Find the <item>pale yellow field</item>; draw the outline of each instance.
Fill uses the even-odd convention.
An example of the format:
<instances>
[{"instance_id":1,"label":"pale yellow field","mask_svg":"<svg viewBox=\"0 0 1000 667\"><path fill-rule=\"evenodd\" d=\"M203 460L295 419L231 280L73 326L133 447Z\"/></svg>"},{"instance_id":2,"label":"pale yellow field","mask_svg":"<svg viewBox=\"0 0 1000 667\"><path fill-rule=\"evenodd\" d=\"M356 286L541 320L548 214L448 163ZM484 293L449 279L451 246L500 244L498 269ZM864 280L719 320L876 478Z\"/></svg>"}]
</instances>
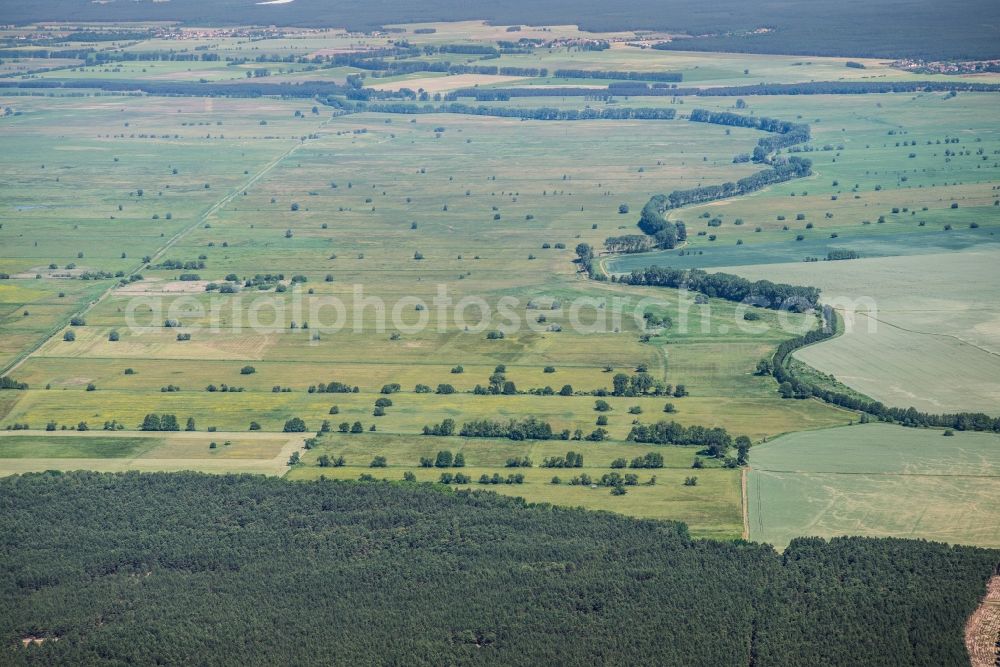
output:
<instances>
[{"instance_id":1,"label":"pale yellow field","mask_svg":"<svg viewBox=\"0 0 1000 667\"><path fill-rule=\"evenodd\" d=\"M931 413L973 411L1000 414L1000 313L997 309L997 268L1000 264L1000 250L983 250L903 257L875 258L836 262L758 265L726 269L744 276L813 284L823 290L823 299L834 304L857 303L856 317L844 319L850 327L841 337L797 351L796 357L867 395L893 406L912 406Z\"/></svg>"}]
</instances>

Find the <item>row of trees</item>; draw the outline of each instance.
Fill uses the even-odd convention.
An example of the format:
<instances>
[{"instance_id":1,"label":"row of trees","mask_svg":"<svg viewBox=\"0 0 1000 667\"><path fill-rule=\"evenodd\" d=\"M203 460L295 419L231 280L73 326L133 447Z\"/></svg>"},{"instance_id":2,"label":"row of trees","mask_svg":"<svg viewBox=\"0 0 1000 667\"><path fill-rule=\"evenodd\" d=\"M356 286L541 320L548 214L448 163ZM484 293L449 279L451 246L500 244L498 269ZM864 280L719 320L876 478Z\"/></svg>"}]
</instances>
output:
<instances>
[{"instance_id":1,"label":"row of trees","mask_svg":"<svg viewBox=\"0 0 1000 667\"><path fill-rule=\"evenodd\" d=\"M605 280L604 274L599 271L595 270L595 255L592 245L581 242L576 246L575 251L577 258L575 261L580 267L591 279L600 280Z\"/></svg>"},{"instance_id":2,"label":"row of trees","mask_svg":"<svg viewBox=\"0 0 1000 667\"><path fill-rule=\"evenodd\" d=\"M626 81L682 82L683 74L679 72L655 71L640 72L631 71L590 70L572 69L558 69L553 73L556 78L610 79Z\"/></svg>"},{"instance_id":3,"label":"row of trees","mask_svg":"<svg viewBox=\"0 0 1000 667\"><path fill-rule=\"evenodd\" d=\"M953 82L810 82L791 84L766 84L704 88L687 87L683 88L619 84L613 84L601 89L578 87L547 88L539 86L489 89L489 92L475 88L458 89L445 98L472 97L479 99L507 100L520 97L582 97L605 101L615 96L650 96L693 97L776 95L816 95L918 92L1000 92L1000 84Z\"/></svg>"},{"instance_id":4,"label":"row of trees","mask_svg":"<svg viewBox=\"0 0 1000 667\"><path fill-rule=\"evenodd\" d=\"M419 461L420 466L425 468L434 467L440 468L459 467L465 467L465 461L464 454L460 452L455 454L448 450L443 450L438 452L435 458L425 457L421 457Z\"/></svg>"},{"instance_id":5,"label":"row of trees","mask_svg":"<svg viewBox=\"0 0 1000 667\"><path fill-rule=\"evenodd\" d=\"M752 154L752 161L760 163L769 162L770 154L781 148L807 142L810 138L810 128L807 124L790 122L772 118L749 116L727 112L715 112L703 109L694 109L690 115L690 121L751 128L770 133L772 136L761 138L756 145ZM797 176L788 176L784 181ZM800 176L808 175L808 170ZM753 189L758 189L764 186L758 186Z\"/></svg>"},{"instance_id":6,"label":"row of trees","mask_svg":"<svg viewBox=\"0 0 1000 667\"><path fill-rule=\"evenodd\" d=\"M520 473L512 473L504 477L499 473L495 473L491 476L485 473L483 473L478 480L480 484L491 484L495 485L504 484L523 484L524 480L524 475ZM456 483L461 483L456 480Z\"/></svg>"},{"instance_id":7,"label":"row of trees","mask_svg":"<svg viewBox=\"0 0 1000 667\"><path fill-rule=\"evenodd\" d=\"M471 477L463 473L459 472L460 473L442 473L439 479L439 483L447 485L456 484L467 484L471 482ZM482 483L489 483L487 482L481 482Z\"/></svg>"},{"instance_id":8,"label":"row of trees","mask_svg":"<svg viewBox=\"0 0 1000 667\"><path fill-rule=\"evenodd\" d=\"M489 419L475 420L464 423L459 433L462 437L481 437L508 438L512 440L546 440L554 438L553 430L550 424L532 417L528 417L521 420L512 419L506 422L501 422Z\"/></svg>"},{"instance_id":9,"label":"row of trees","mask_svg":"<svg viewBox=\"0 0 1000 667\"><path fill-rule=\"evenodd\" d=\"M625 235L610 237L605 240L605 247L608 252L628 254L644 252L653 248L654 244L654 240L649 236L638 234Z\"/></svg>"},{"instance_id":10,"label":"row of trees","mask_svg":"<svg viewBox=\"0 0 1000 667\"><path fill-rule=\"evenodd\" d=\"M151 413L146 415L140 426L140 431L181 431L176 415L172 414L159 414ZM195 422L193 417L189 417L186 422L185 431L195 431Z\"/></svg>"},{"instance_id":11,"label":"row of trees","mask_svg":"<svg viewBox=\"0 0 1000 667\"><path fill-rule=\"evenodd\" d=\"M17 390L26 390L30 386L26 383L20 382L9 376L0 376L0 390L8 389Z\"/></svg>"},{"instance_id":12,"label":"row of trees","mask_svg":"<svg viewBox=\"0 0 1000 667\"><path fill-rule=\"evenodd\" d=\"M174 82L143 80L115 80L87 79L86 87L113 92L131 92L140 91L152 95L185 95L205 97L222 97L254 98L264 96L307 98L322 97L347 94L349 89L339 84L320 81L312 81L300 83L277 83L247 82L243 83L181 82ZM43 79L27 80L20 80L13 81L0 81L0 88L12 87L38 89L79 88L79 81L63 81Z\"/></svg>"},{"instance_id":13,"label":"row of trees","mask_svg":"<svg viewBox=\"0 0 1000 667\"><path fill-rule=\"evenodd\" d=\"M678 94L706 96L802 95L828 95L933 92L1000 92L1000 84L952 81L817 81L784 84L778 83L765 83L741 86L730 86L715 88L706 88L678 91Z\"/></svg>"},{"instance_id":14,"label":"row of trees","mask_svg":"<svg viewBox=\"0 0 1000 667\"><path fill-rule=\"evenodd\" d=\"M553 120L564 121L587 120L672 120L676 114L674 109L666 108L648 108L614 107L602 109L589 108L583 109L561 109L550 107L531 108L525 107L501 107L478 105L469 105L457 102L437 105L400 102L373 102L356 104L354 110L383 113L410 114L445 113L486 116L509 117L531 120Z\"/></svg>"},{"instance_id":15,"label":"row of trees","mask_svg":"<svg viewBox=\"0 0 1000 667\"><path fill-rule=\"evenodd\" d=\"M784 134L805 131L808 136L809 126L772 118L752 116L728 112L712 111L699 108L691 111L689 119L694 122L700 122L756 129L767 132Z\"/></svg>"},{"instance_id":16,"label":"row of trees","mask_svg":"<svg viewBox=\"0 0 1000 667\"><path fill-rule=\"evenodd\" d=\"M634 469L656 469L664 467L664 459L661 453L657 452L650 452L641 457L636 457L627 463L628 467ZM626 466L626 459L622 458L618 458L611 462L611 468L625 468Z\"/></svg>"},{"instance_id":17,"label":"row of trees","mask_svg":"<svg viewBox=\"0 0 1000 667\"><path fill-rule=\"evenodd\" d=\"M451 100L464 97L471 97L481 101L496 100L508 100L512 98L527 97L583 97L606 101L612 94L608 88L571 87L550 88L538 86L520 88L496 88L492 89L466 88L459 89L447 94L445 100Z\"/></svg>"},{"instance_id":18,"label":"row of trees","mask_svg":"<svg viewBox=\"0 0 1000 667\"><path fill-rule=\"evenodd\" d=\"M541 464L541 468L582 468L584 464L583 454L572 450L567 452L565 456L546 457Z\"/></svg>"},{"instance_id":19,"label":"row of trees","mask_svg":"<svg viewBox=\"0 0 1000 667\"><path fill-rule=\"evenodd\" d=\"M666 195L659 194L651 197L643 207L638 224L639 228L647 235L653 237L653 246L668 249L674 248L678 243L686 240L686 228L683 222L674 222L667 219L664 214L667 209L672 207L670 200Z\"/></svg>"},{"instance_id":20,"label":"row of trees","mask_svg":"<svg viewBox=\"0 0 1000 667\"><path fill-rule=\"evenodd\" d=\"M722 458L733 444L733 439L726 429L721 427L707 427L699 425L685 426L674 421L662 420L651 425L635 424L626 438L631 441L665 445L697 445L704 446L710 450L710 455Z\"/></svg>"},{"instance_id":21,"label":"row of trees","mask_svg":"<svg viewBox=\"0 0 1000 667\"><path fill-rule=\"evenodd\" d=\"M669 395L667 385L651 376L648 372L641 371L630 375L618 372L612 379L612 395L629 397L644 396L654 396Z\"/></svg>"},{"instance_id":22,"label":"row of trees","mask_svg":"<svg viewBox=\"0 0 1000 667\"><path fill-rule=\"evenodd\" d=\"M337 381L332 381L328 383L319 383L316 385L311 385L308 389L308 393L359 393L359 387L347 384Z\"/></svg>"},{"instance_id":23,"label":"row of trees","mask_svg":"<svg viewBox=\"0 0 1000 667\"><path fill-rule=\"evenodd\" d=\"M894 422L904 426L919 427L936 427L963 430L1000 432L1000 417L992 417L984 413L967 412L943 414L933 414L919 411L912 407L907 408L889 407L878 401L825 388L795 375L788 363L789 356L798 348L832 338L838 329L836 312L825 306L822 310L823 325L802 335L785 341L779 345L770 362L758 366L758 373L770 372L783 390L783 394L800 398L816 397L829 403L868 414L884 421Z\"/></svg>"},{"instance_id":24,"label":"row of trees","mask_svg":"<svg viewBox=\"0 0 1000 667\"><path fill-rule=\"evenodd\" d=\"M423 435L444 436L450 436L454 435L456 427L455 421L450 418L446 418L441 423L434 425L424 426L423 431Z\"/></svg>"},{"instance_id":25,"label":"row of trees","mask_svg":"<svg viewBox=\"0 0 1000 667\"><path fill-rule=\"evenodd\" d=\"M359 58L351 60L352 66L366 69L373 72L372 77L377 78L422 72L444 73L451 74L467 74L500 75L526 77L543 77L548 76L548 68L510 67L501 67L494 65L479 65L455 64L448 61L414 61Z\"/></svg>"},{"instance_id":26,"label":"row of trees","mask_svg":"<svg viewBox=\"0 0 1000 667\"><path fill-rule=\"evenodd\" d=\"M641 285L688 289L712 297L773 309L788 309L799 313L816 307L820 294L819 288L776 283L766 280L751 281L742 277L721 272L709 273L700 269L677 269L666 267L652 266L615 278L620 282L631 285Z\"/></svg>"},{"instance_id":27,"label":"row of trees","mask_svg":"<svg viewBox=\"0 0 1000 667\"><path fill-rule=\"evenodd\" d=\"M771 133L759 140L750 159L760 163L767 163L769 167L737 181L674 191L667 195L660 194L652 196L643 207L637 227L653 239L643 244L640 237L630 235L608 238L604 243L610 252L641 252L653 247L670 249L686 239L686 229L683 223L670 221L665 216L666 211L684 206L747 194L773 184L811 175L811 161L797 156L781 159L772 159L771 154L780 148L808 141L810 137L809 125L763 117L756 117L726 112L714 112L696 108L690 115L690 121L752 128Z\"/></svg>"},{"instance_id":28,"label":"row of trees","mask_svg":"<svg viewBox=\"0 0 1000 667\"><path fill-rule=\"evenodd\" d=\"M673 209L689 205L703 203L720 199L744 195L764 188L773 184L811 175L811 159L792 156L785 159L772 160L769 167L734 182L728 182L674 191L661 200L662 194L651 199L650 203L655 204L657 210ZM765 148L760 143L754 148L756 161L763 161L766 157L761 157ZM639 227L646 231L641 220Z\"/></svg>"}]
</instances>

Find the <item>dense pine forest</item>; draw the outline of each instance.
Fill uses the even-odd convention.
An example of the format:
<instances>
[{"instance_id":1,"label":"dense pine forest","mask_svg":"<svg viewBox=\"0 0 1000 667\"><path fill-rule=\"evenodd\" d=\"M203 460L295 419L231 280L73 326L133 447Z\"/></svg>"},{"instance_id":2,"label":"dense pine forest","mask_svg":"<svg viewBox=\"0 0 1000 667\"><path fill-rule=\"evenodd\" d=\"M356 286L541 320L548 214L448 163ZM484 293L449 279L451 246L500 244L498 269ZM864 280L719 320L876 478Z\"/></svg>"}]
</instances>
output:
<instances>
[{"instance_id":1,"label":"dense pine forest","mask_svg":"<svg viewBox=\"0 0 1000 667\"><path fill-rule=\"evenodd\" d=\"M500 24L578 24L587 31L642 29L686 33L696 38L661 42L658 48L713 51L885 57L960 58L995 58L999 54L995 28L1000 18L1000 4L984 0L960 0L953 2L882 0L842 0L838 3L722 0L711 3L695 3L678 0L631 0L622 4L591 0L549 0L543 3L518 0L504 3L448 0L429 0L419 3L380 2L357 3L346 0L306 0L277 4L240 0L173 0L169 2L87 2L83 0L40 0L29 3L5 3L3 20L13 23L50 20L78 21L89 20L177 20L198 24L235 24L329 26L361 30L397 23L449 20L487 20Z\"/></svg>"},{"instance_id":2,"label":"dense pine forest","mask_svg":"<svg viewBox=\"0 0 1000 667\"><path fill-rule=\"evenodd\" d=\"M0 479L0 529L5 563L0 573L2 657L3 664L169 663L228 664L576 664L795 665L965 665L962 628L1000 560L998 552L908 540L853 538L795 540L782 556L766 545L691 540L683 524L636 520L612 514L534 505L487 493L455 493L438 486L401 483L291 482L265 477L81 472L36 474Z\"/></svg>"}]
</instances>

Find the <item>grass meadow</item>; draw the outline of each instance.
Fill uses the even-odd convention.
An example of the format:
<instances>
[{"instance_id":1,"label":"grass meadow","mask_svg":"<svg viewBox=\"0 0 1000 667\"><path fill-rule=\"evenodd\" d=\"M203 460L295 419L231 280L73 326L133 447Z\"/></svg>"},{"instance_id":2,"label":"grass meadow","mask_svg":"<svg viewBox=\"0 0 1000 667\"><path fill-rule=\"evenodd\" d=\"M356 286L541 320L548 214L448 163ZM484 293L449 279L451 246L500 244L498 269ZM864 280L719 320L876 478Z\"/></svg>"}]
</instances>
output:
<instances>
[{"instance_id":1,"label":"grass meadow","mask_svg":"<svg viewBox=\"0 0 1000 667\"><path fill-rule=\"evenodd\" d=\"M720 300L691 314L696 326L674 328L644 344L631 309L610 302L656 296L652 309L679 322L682 307L675 295L588 282L575 275L571 248L632 227L631 217L617 213L619 202L639 208L651 191L724 178L753 168L730 164L734 140L709 127L680 122L534 123L447 115L417 118L367 114L316 121L291 118L300 105L281 103L288 118L277 121L262 110L254 113L269 125L253 124L241 105L172 115L164 100L152 108L177 130L215 118L237 129L223 140L189 140L208 149L231 146L247 159L225 168L229 178L210 195L189 184L209 176L189 175L185 192L199 196L168 221L151 219L168 184L191 169L213 169L213 164L183 166L173 175L170 159L144 195L125 200L151 217L136 224L156 240L180 234L157 259L204 260L203 282L264 271L303 276L302 298L338 297L351 304L356 284L391 307L407 296L430 302L441 290L455 303L468 296L516 298L521 329L498 341L437 319L428 330L394 336L391 321L381 328L379 309L367 306L349 329L327 333L316 320L308 330L290 328L290 314L270 331L233 330L234 321L247 322L255 303L253 289L230 297L190 289L175 281L179 271L142 268L143 282L113 291L89 310L72 343L54 335L16 371L32 387L3 417L5 423L95 425L115 418L133 429L147 412L172 412L224 430L244 430L255 420L266 430L278 430L291 415L317 426L335 403L346 417L390 432L413 433L442 418L501 417L534 414L560 428L594 429L593 397L433 395L412 393L415 384L451 384L461 393L483 383L500 363L521 390L570 384L577 393L610 387L611 375L645 365L670 384L685 384L691 396L676 400L680 422L720 425L758 439L795 429L847 423L852 415L814 402L790 403L777 399L751 370L784 336L773 313L763 314L770 331L752 336L735 331L736 308ZM644 419L662 419L665 399L615 399L608 432L623 440L636 417L628 409L639 405ZM608 323L599 334L572 331L570 305L580 298L607 300L610 307L586 307L578 313L584 324ZM104 238L100 267L127 268L150 249L116 251ZM404 387L385 417L373 418L371 405L388 382ZM307 394L307 386L333 380L360 386L358 395ZM267 134L294 122L309 127L313 138ZM27 263L16 255L26 246L48 262L29 237L9 248L9 264ZM244 393L208 393L205 387L224 383L244 387ZM474 308L469 322L492 329L504 323L495 313L488 325ZM207 328L215 301L225 323L217 333ZM109 106L96 116L114 126L119 110ZM687 168L688 152L700 148L696 173ZM605 147L599 162L589 157L595 142ZM124 327L130 311L141 326L133 330ZM167 317L177 318L180 330L161 326ZM125 227L117 219L84 223ZM249 363L258 372L244 377L238 370ZM416 314L409 306L401 318L411 324ZM177 330L192 333L189 341L176 341ZM755 132L733 132L749 144ZM73 257L50 255L60 267ZM237 192L215 209L212 200ZM544 158L554 152L563 156L556 164Z\"/></svg>"},{"instance_id":2,"label":"grass meadow","mask_svg":"<svg viewBox=\"0 0 1000 667\"><path fill-rule=\"evenodd\" d=\"M720 468L710 461L707 468L692 470L691 465L698 452L698 447L661 447L619 443L589 443L554 441L517 442L455 437L449 438L371 434L344 435L336 434L322 437L319 445L305 454L302 463L291 468L285 477L292 479L315 479L322 476L332 479L356 479L364 473L380 479L400 480L405 472L412 472L420 482L438 482L443 472L461 472L472 477L473 483L455 488L479 488L522 497L529 501L612 511L639 517L681 520L688 524L693 535L726 539L738 538L742 531L740 487L740 471ZM624 496L612 496L607 488L569 484L573 477L585 473L595 480L612 471L610 463L620 457L630 460L653 450L663 455L665 467L651 470L618 470L639 474L639 486L629 486ZM441 449L463 454L467 465L462 468L423 468L418 465L421 457L434 458ZM583 468L553 469L540 467L544 458L563 456L570 450L583 453ZM483 485L478 482L481 475L499 473L505 478L513 472L525 475L524 484ZM526 456L532 460L534 468L505 468L507 458ZM319 467L316 460L322 455L345 458L344 467ZM374 456L385 456L386 468L370 468ZM698 477L697 486L684 486L684 480L690 476ZM560 484L552 484L552 477L560 477ZM645 484L655 475L655 485Z\"/></svg>"},{"instance_id":3,"label":"grass meadow","mask_svg":"<svg viewBox=\"0 0 1000 667\"><path fill-rule=\"evenodd\" d=\"M48 470L147 471L194 470L219 473L249 473L279 475L286 472L288 457L302 445L302 438L284 434L179 432L173 433L102 432L61 431L57 432L5 432L0 433L0 474L5 475Z\"/></svg>"}]
</instances>

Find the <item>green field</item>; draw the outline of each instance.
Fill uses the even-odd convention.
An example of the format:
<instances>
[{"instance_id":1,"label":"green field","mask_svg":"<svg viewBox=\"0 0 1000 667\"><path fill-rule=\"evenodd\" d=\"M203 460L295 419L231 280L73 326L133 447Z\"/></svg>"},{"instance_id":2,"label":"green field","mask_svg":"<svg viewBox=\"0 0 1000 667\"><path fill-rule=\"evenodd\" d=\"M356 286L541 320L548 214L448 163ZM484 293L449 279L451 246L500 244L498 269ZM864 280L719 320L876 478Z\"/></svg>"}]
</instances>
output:
<instances>
[{"instance_id":1,"label":"green field","mask_svg":"<svg viewBox=\"0 0 1000 667\"><path fill-rule=\"evenodd\" d=\"M158 434L129 432L33 432L29 433L0 431L0 475L52 470L69 470L86 469L110 472L198 470L221 473L252 473L279 475L285 473L288 457L302 445L302 438L284 434L179 432Z\"/></svg>"},{"instance_id":2,"label":"green field","mask_svg":"<svg viewBox=\"0 0 1000 667\"><path fill-rule=\"evenodd\" d=\"M530 447L630 452L626 439L634 424L670 419L761 440L851 424L859 415L813 400L782 400L772 378L753 374L758 361L815 323L813 315L757 311L762 333L746 330L740 306L717 298L698 305L674 291L589 280L574 262L577 243L601 249L606 237L637 233L637 214L652 195L744 178L761 166L733 160L766 135L756 130L687 121L691 109L704 108L810 123L813 140L794 149L813 161L813 175L745 196L670 212L688 228L687 245L669 252L605 259L611 272L657 263L731 269L744 275L820 286L826 297L873 287L882 326L877 341L852 333L799 352L796 359L872 398L934 411L993 410L1000 403L995 276L1000 130L993 93L824 95L517 97L490 103L502 107L613 110L624 106L675 110L673 120L539 121L481 115L348 112L347 97L212 97L196 87L225 84L251 95L258 84L343 83L353 74L374 90L414 89L429 96L471 86L607 86L610 79L555 77L556 68L683 73L683 86L707 87L818 81L997 81L998 75L918 75L866 58L864 68L846 67L846 59L660 51L625 44L595 52L567 42L495 58L473 53L409 52L407 64L547 68L551 76L378 72L323 60L324 55L397 47L395 33L363 35L324 30L257 36L208 30L174 38L66 44L104 54L89 64L60 60L27 76L65 84L66 88L0 88L0 274L0 369L31 388L0 393L0 428L35 430L8 434L0 472L63 468L285 472L292 437L281 434L287 419L302 418L308 431L360 421L363 435L329 435L289 477L359 476L373 455L388 453L392 479L415 467L416 452L449 446L419 435L427 424L534 417L581 436L606 428L605 444L555 441ZM681 486L692 452L682 451L656 483L614 498L604 489L555 485L536 467L521 486L495 489L535 500L687 521L700 536L735 537L741 533L739 473L713 467L695 490ZM415 46L482 45L512 38L504 26L437 23L433 34L405 33ZM134 432L150 412L194 419L198 436L135 437L95 434L108 421ZM618 374L642 374L687 391L687 396L603 396ZM459 441L470 453L470 470L491 470L522 442ZM190 85L177 97L93 89L96 81ZM573 27L525 28L517 37L575 40L583 35ZM835 248L857 249L865 259L848 262L801 262ZM500 368L511 388L505 395L476 394ZM316 455L349 452L346 468L319 470ZM28 27L0 30L11 44L32 40ZM374 408L384 385L399 384L383 414ZM310 389L334 380L358 391L328 394ZM665 328L646 326L642 313L670 319ZM222 436L236 444L208 451L208 442ZM31 68L40 65L31 47L20 47ZM611 405L608 413L594 411L599 396ZM7 67L8 84L26 71ZM256 274L282 276L253 285Z\"/></svg>"},{"instance_id":3,"label":"green field","mask_svg":"<svg viewBox=\"0 0 1000 667\"><path fill-rule=\"evenodd\" d=\"M749 169L729 164L730 141L712 128L679 122L536 123L447 115L406 122L390 115L363 114L324 120L290 120L295 102L280 102L290 119L254 112L273 126L297 121L315 134L311 140L264 138L240 102L213 101L215 108L148 120L183 127L212 120L254 134L208 140L206 150L261 156L219 189L184 191L198 196L181 215L136 223L153 231L168 226L178 234L157 257L184 260L205 256L202 281L266 270L305 276L314 297L336 296L352 303L355 284L391 304L406 296L430 301L441 286L455 302L469 296L518 299L518 316L564 324L564 331L522 330L496 342L448 322L392 340L392 322L380 328L377 311L365 308L359 328L327 333L314 322L310 330L207 330L213 300L222 300L223 318L249 320L253 294L225 297L172 281L179 272L143 269L144 281L113 291L86 313L86 326L74 327L74 343L55 335L17 369L16 376L31 385L0 423L95 425L114 418L134 429L147 412L171 412L226 431L242 430L255 420L266 430L279 430L287 418L300 415L314 429L335 404L347 419L377 424L380 431L412 434L439 419L535 415L560 428L593 430L592 397L470 396L501 363L520 390L570 384L578 393L609 387L612 374L645 364L667 383L686 385L691 397L677 400L679 422L719 425L757 439L800 428L844 424L852 415L813 402L793 405L772 396L766 379L749 374L757 360L788 334L776 331L756 336L725 332L736 313L734 305L715 302L708 324L638 342L640 331L626 306L618 332L578 333L565 326L572 314L550 304L580 298L637 300L656 295L662 313L679 307L674 295L586 282L573 274L571 249L579 239L595 243L625 224L615 211L621 199L639 205L654 186L695 184L695 178L716 179ZM612 437L625 438L633 418L627 410L636 404L649 419L661 418L664 399L616 399L608 427ZM144 152L145 142L111 141L122 163L146 164L159 153ZM370 408L383 384L396 382L404 387L386 416L373 420ZM103 239L99 266L130 268L142 249L119 252ZM124 316L136 299L160 298L162 315L137 311L140 328L127 329ZM360 387L358 395L307 394L307 386L334 379ZM1 231L44 236L44 227L26 213ZM453 384L460 393L445 397L413 394L415 384ZM5 245L8 264L25 263L20 254L42 253L31 243ZM699 146L715 155L691 173L682 154ZM182 343L161 322L173 312L193 338ZM586 162L586 143L599 140L608 148L599 166ZM211 162L170 171L168 160L160 177L170 183L190 170L213 170ZM118 124L111 106L93 111L92 123ZM244 387L241 394L207 393L205 386L224 383ZM205 140L167 139L180 153ZM471 323L492 329L503 323L496 313L488 326L472 309ZM43 117L21 129L28 137L44 131ZM167 113L167 103L151 99L149 113ZM549 165L544 157L555 149L568 161ZM604 315L590 308L580 315L588 323ZM242 377L238 370L249 362L258 372ZM97 195L107 187L97 178L90 186ZM273 386L290 387L291 393L273 394ZM111 330L120 332L120 342L107 341ZM60 267L74 257L52 256ZM449 371L460 363L466 371L457 376ZM733 132L749 142L755 132ZM168 384L180 387L180 392L162 393ZM95 234L103 222L87 220ZM567 249L541 248L563 242Z\"/></svg>"},{"instance_id":4,"label":"green field","mask_svg":"<svg viewBox=\"0 0 1000 667\"><path fill-rule=\"evenodd\" d=\"M725 539L737 538L742 534L740 471L720 468L710 460L707 468L692 470L691 466L699 447L661 447L628 443L586 443L557 441L499 442L487 439L388 436L379 434L337 435L323 437L320 444L303 456L303 463L291 468L287 475L288 479L356 479L364 473L379 479L401 480L405 471L414 473L418 481L439 481L442 473L465 473L474 481L455 488L476 488L522 497L529 501L615 512L643 518L671 519L687 522L693 535ZM665 468L616 470L620 474L637 473L640 486L629 486L624 496L612 496L607 487L571 486L570 479L583 473L598 481L602 475L612 472L609 464L617 458L633 459L654 450L663 455ZM423 468L418 465L421 457L434 458L441 449L463 454L467 466L460 468ZM584 467L564 469L540 467L544 458L564 456L570 450L584 454ZM479 484L480 475L500 473L503 478L516 472L524 475L524 484ZM319 467L316 460L322 455L345 458L344 467ZM505 468L507 459L529 457L534 465L529 468ZM385 456L388 468L369 468L374 456ZM684 486L683 481L690 476L697 476L697 486ZM560 478L561 484L552 484L553 476ZM656 484L647 484L653 476Z\"/></svg>"},{"instance_id":5,"label":"green field","mask_svg":"<svg viewBox=\"0 0 1000 667\"><path fill-rule=\"evenodd\" d=\"M1000 548L1000 437L994 434L960 432L945 438L940 430L918 430L883 424L868 424L786 435L752 449L748 496L751 539L772 543L780 548L797 536L869 535L914 538Z\"/></svg>"},{"instance_id":6,"label":"green field","mask_svg":"<svg viewBox=\"0 0 1000 667\"><path fill-rule=\"evenodd\" d=\"M797 107L812 125L815 148L832 147L808 153L816 173L808 179L777 185L749 196L686 208L672 215L686 223L691 242L682 250L615 257L605 261L609 271L622 272L655 264L683 268L704 267L758 279L813 285L822 289L824 300L836 306L844 301L859 303L856 326L844 336L798 352L796 356L859 391L886 403L935 413L973 411L997 414L1000 397L1000 331L995 278L1000 237L1000 209L996 208L1000 128L984 106L994 101L991 95L946 99L940 94L841 97L833 107L825 96L754 99L750 105L764 115L778 114L782 107ZM855 250L862 259L836 262L805 262L810 258L822 260L834 249ZM869 333L868 303L875 305L876 330ZM946 136L964 148L944 152ZM718 217L720 226L707 224Z\"/></svg>"}]
</instances>

